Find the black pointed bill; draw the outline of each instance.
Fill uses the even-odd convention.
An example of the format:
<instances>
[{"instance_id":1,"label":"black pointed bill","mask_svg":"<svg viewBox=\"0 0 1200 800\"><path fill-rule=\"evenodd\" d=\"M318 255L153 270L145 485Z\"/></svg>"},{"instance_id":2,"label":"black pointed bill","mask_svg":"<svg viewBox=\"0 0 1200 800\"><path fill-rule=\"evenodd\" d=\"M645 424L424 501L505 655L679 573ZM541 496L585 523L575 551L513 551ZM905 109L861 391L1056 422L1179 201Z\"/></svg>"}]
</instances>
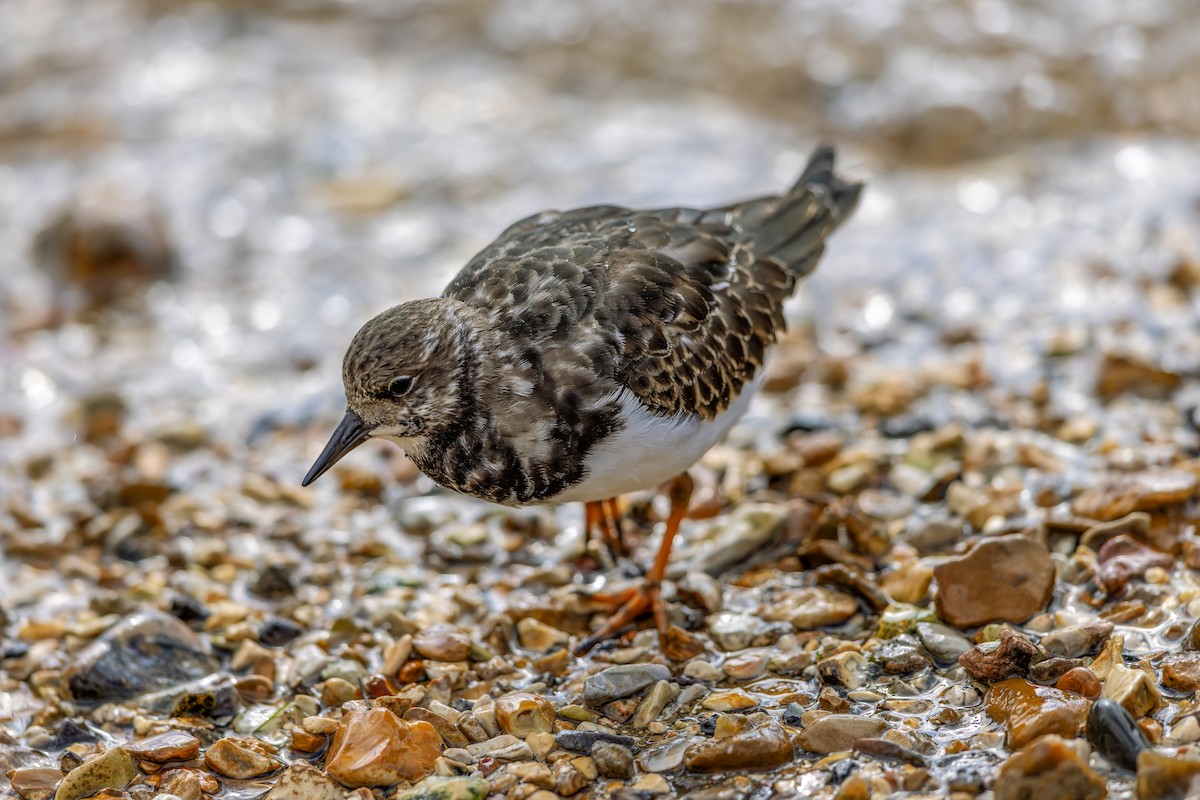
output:
<instances>
[{"instance_id":1,"label":"black pointed bill","mask_svg":"<svg viewBox=\"0 0 1200 800\"><path fill-rule=\"evenodd\" d=\"M327 471L345 455L369 438L369 432L362 418L352 411L348 410L338 425L324 449L302 481L302 486L308 486Z\"/></svg>"}]
</instances>

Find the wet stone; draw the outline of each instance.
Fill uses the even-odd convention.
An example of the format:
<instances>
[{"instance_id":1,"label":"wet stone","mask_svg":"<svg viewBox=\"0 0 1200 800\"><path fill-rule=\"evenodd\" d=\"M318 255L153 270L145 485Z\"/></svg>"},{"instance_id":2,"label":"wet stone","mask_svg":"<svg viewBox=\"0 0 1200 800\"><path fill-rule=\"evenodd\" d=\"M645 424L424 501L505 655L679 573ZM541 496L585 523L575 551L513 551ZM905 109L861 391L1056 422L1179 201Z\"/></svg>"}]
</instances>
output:
<instances>
[{"instance_id":1,"label":"wet stone","mask_svg":"<svg viewBox=\"0 0 1200 800\"><path fill-rule=\"evenodd\" d=\"M129 785L139 773L134 758L120 748L110 748L104 752L85 761L73 769L60 783L54 796L55 800L76 800L98 794L105 789L123 789Z\"/></svg>"},{"instance_id":2,"label":"wet stone","mask_svg":"<svg viewBox=\"0 0 1200 800\"><path fill-rule=\"evenodd\" d=\"M1169 554L1161 552L1141 543L1129 536L1123 534L1105 542L1097 555L1098 567L1096 573L1097 584L1109 595L1118 596L1124 593L1126 587L1131 580L1143 577L1150 568L1157 567L1170 570L1174 563L1174 558Z\"/></svg>"},{"instance_id":3,"label":"wet stone","mask_svg":"<svg viewBox=\"0 0 1200 800\"><path fill-rule=\"evenodd\" d=\"M1074 668L1082 666L1083 661L1079 659L1048 658L1033 665L1029 670L1029 678L1035 682L1043 684L1053 684Z\"/></svg>"},{"instance_id":4,"label":"wet stone","mask_svg":"<svg viewBox=\"0 0 1200 800\"><path fill-rule=\"evenodd\" d=\"M47 767L25 767L9 771L7 775L13 792L22 800L48 800L53 796L55 789L63 778L63 774L59 769Z\"/></svg>"},{"instance_id":5,"label":"wet stone","mask_svg":"<svg viewBox=\"0 0 1200 800\"><path fill-rule=\"evenodd\" d=\"M595 762L599 775L609 778L627 778L633 775L634 758L633 753L629 748L615 743L601 741L594 744L590 754Z\"/></svg>"},{"instance_id":6,"label":"wet stone","mask_svg":"<svg viewBox=\"0 0 1200 800\"><path fill-rule=\"evenodd\" d=\"M436 661L454 662L467 660L471 652L471 640L466 634L448 625L438 624L414 636L413 641L414 650L423 657Z\"/></svg>"},{"instance_id":7,"label":"wet stone","mask_svg":"<svg viewBox=\"0 0 1200 800\"><path fill-rule=\"evenodd\" d=\"M930 666L933 661L915 645L898 639L892 639L887 642L873 654L873 658L886 674L900 675L920 671Z\"/></svg>"},{"instance_id":8,"label":"wet stone","mask_svg":"<svg viewBox=\"0 0 1200 800\"><path fill-rule=\"evenodd\" d=\"M1084 721L1089 705L1087 699L1050 687L1037 686L1021 678L1011 678L995 684L988 690L986 707L988 715L1006 725L1006 743L1012 749L1018 749L1041 735L1054 734L1070 739L1075 737Z\"/></svg>"},{"instance_id":9,"label":"wet stone","mask_svg":"<svg viewBox=\"0 0 1200 800\"><path fill-rule=\"evenodd\" d=\"M1102 698L1094 702L1089 709L1086 722L1086 737L1088 742L1096 751L1116 767L1132 771L1137 768L1138 754L1149 747L1145 735L1132 715L1118 703L1110 699Z\"/></svg>"},{"instance_id":10,"label":"wet stone","mask_svg":"<svg viewBox=\"0 0 1200 800\"><path fill-rule=\"evenodd\" d=\"M1056 735L1048 735L1038 739L1008 758L1000 770L994 785L996 800L1025 800L1045 796L1048 787L1053 787L1053 796L1058 800L1102 800L1107 794L1106 781L1087 764L1086 747L1082 752L1068 740Z\"/></svg>"},{"instance_id":11,"label":"wet stone","mask_svg":"<svg viewBox=\"0 0 1200 800\"><path fill-rule=\"evenodd\" d=\"M585 754L590 754L597 742L604 742L619 745L623 747L632 748L636 740L631 736L608 733L597 731L574 731L561 731L555 735L555 741L558 747L566 751Z\"/></svg>"},{"instance_id":12,"label":"wet stone","mask_svg":"<svg viewBox=\"0 0 1200 800\"><path fill-rule=\"evenodd\" d=\"M497 698L494 702L494 711L497 722L503 731L523 739L536 732L552 732L555 718L554 706L545 698L528 693L518 692Z\"/></svg>"},{"instance_id":13,"label":"wet stone","mask_svg":"<svg viewBox=\"0 0 1200 800\"><path fill-rule=\"evenodd\" d=\"M935 568L937 584L935 603L939 618L954 627L968 628L999 621L1023 622L1044 608L1052 595L1055 579L1055 567L1045 546L1032 540L1013 535L981 541L964 556L944 563Z\"/></svg>"},{"instance_id":14,"label":"wet stone","mask_svg":"<svg viewBox=\"0 0 1200 800\"><path fill-rule=\"evenodd\" d=\"M279 777L264 800L345 800L345 790L335 781L320 770L304 761L297 761L287 768Z\"/></svg>"},{"instance_id":15,"label":"wet stone","mask_svg":"<svg viewBox=\"0 0 1200 800\"><path fill-rule=\"evenodd\" d=\"M80 653L64 677L74 699L85 702L119 702L200 679L216 671L218 665L208 648L195 633L175 617L159 612L146 612L133 615L110 629Z\"/></svg>"},{"instance_id":16,"label":"wet stone","mask_svg":"<svg viewBox=\"0 0 1200 800\"><path fill-rule=\"evenodd\" d=\"M957 663L960 656L972 648L971 642L952 628L937 623L919 622L916 626L916 633L921 642L938 663L944 665Z\"/></svg>"},{"instance_id":17,"label":"wet stone","mask_svg":"<svg viewBox=\"0 0 1200 800\"><path fill-rule=\"evenodd\" d=\"M487 781L477 777L452 777L430 776L411 789L398 795L396 800L483 800L489 792L489 785Z\"/></svg>"},{"instance_id":18,"label":"wet stone","mask_svg":"<svg viewBox=\"0 0 1200 800\"><path fill-rule=\"evenodd\" d=\"M780 725L771 721L755 728L721 739L712 739L696 743L687 748L684 757L684 764L689 771L704 773L743 770L757 770L772 769L788 763L794 758L795 753L791 739Z\"/></svg>"},{"instance_id":19,"label":"wet stone","mask_svg":"<svg viewBox=\"0 0 1200 800\"><path fill-rule=\"evenodd\" d=\"M782 592L761 607L757 613L761 619L769 621L790 622L797 630L807 630L841 623L853 616L858 610L857 600L844 593L817 586Z\"/></svg>"},{"instance_id":20,"label":"wet stone","mask_svg":"<svg viewBox=\"0 0 1200 800\"><path fill-rule=\"evenodd\" d=\"M189 760L198 756L200 747L198 739L191 734L183 731L170 731L123 745L124 750L139 760L161 763L176 760Z\"/></svg>"},{"instance_id":21,"label":"wet stone","mask_svg":"<svg viewBox=\"0 0 1200 800\"><path fill-rule=\"evenodd\" d=\"M1113 666L1103 681L1102 696L1116 701L1137 718L1147 715L1160 707L1163 701L1153 674L1141 669L1129 668L1119 664Z\"/></svg>"},{"instance_id":22,"label":"wet stone","mask_svg":"<svg viewBox=\"0 0 1200 800\"><path fill-rule=\"evenodd\" d=\"M999 642L989 642L978 645L960 657L959 664L976 679L987 683L991 683L1028 674L1031 663L1040 653L1033 643L1009 630L1003 630Z\"/></svg>"},{"instance_id":23,"label":"wet stone","mask_svg":"<svg viewBox=\"0 0 1200 800\"><path fill-rule=\"evenodd\" d=\"M585 679L583 694L583 701L586 706L596 708L616 699L627 697L660 680L670 680L671 671L665 666L657 664L632 664L610 667Z\"/></svg>"},{"instance_id":24,"label":"wet stone","mask_svg":"<svg viewBox=\"0 0 1200 800\"><path fill-rule=\"evenodd\" d=\"M843 688L851 690L859 688L865 684L868 673L868 662L862 654L854 651L847 651L822 660L817 665L817 669L822 681L828 686Z\"/></svg>"},{"instance_id":25,"label":"wet stone","mask_svg":"<svg viewBox=\"0 0 1200 800\"><path fill-rule=\"evenodd\" d=\"M1184 800L1195 797L1197 787L1200 783L1200 759L1174 757L1156 752L1151 749L1145 749L1138 754L1136 763L1138 800Z\"/></svg>"},{"instance_id":26,"label":"wet stone","mask_svg":"<svg viewBox=\"0 0 1200 800\"><path fill-rule=\"evenodd\" d=\"M1085 667L1079 666L1071 669L1061 676L1055 684L1056 688L1080 695L1089 699L1095 699L1100 696L1102 685L1096 675Z\"/></svg>"},{"instance_id":27,"label":"wet stone","mask_svg":"<svg viewBox=\"0 0 1200 800\"><path fill-rule=\"evenodd\" d=\"M849 714L830 714L814 721L797 736L796 745L809 752L825 754L852 750L857 742L862 739L880 737L887 729L887 723L878 717Z\"/></svg>"},{"instance_id":28,"label":"wet stone","mask_svg":"<svg viewBox=\"0 0 1200 800\"><path fill-rule=\"evenodd\" d=\"M442 743L435 729L426 722L404 722L383 708L351 711L340 723L330 746L326 760L326 772L342 784L353 788L363 786L392 786L403 780L415 781L429 774L442 753Z\"/></svg>"},{"instance_id":29,"label":"wet stone","mask_svg":"<svg viewBox=\"0 0 1200 800\"><path fill-rule=\"evenodd\" d=\"M1162 663L1162 685L1177 692L1193 692L1200 688L1200 654L1186 653L1170 656Z\"/></svg>"},{"instance_id":30,"label":"wet stone","mask_svg":"<svg viewBox=\"0 0 1200 800\"><path fill-rule=\"evenodd\" d=\"M1040 644L1050 655L1065 658L1076 658L1093 654L1113 631L1113 623L1103 620L1099 620L1058 629L1047 634L1041 639Z\"/></svg>"},{"instance_id":31,"label":"wet stone","mask_svg":"<svg viewBox=\"0 0 1200 800\"><path fill-rule=\"evenodd\" d=\"M209 747L204 756L205 764L214 772L226 777L244 780L261 776L274 771L281 766L278 762L264 754L255 746L256 740L239 740L224 738Z\"/></svg>"}]
</instances>

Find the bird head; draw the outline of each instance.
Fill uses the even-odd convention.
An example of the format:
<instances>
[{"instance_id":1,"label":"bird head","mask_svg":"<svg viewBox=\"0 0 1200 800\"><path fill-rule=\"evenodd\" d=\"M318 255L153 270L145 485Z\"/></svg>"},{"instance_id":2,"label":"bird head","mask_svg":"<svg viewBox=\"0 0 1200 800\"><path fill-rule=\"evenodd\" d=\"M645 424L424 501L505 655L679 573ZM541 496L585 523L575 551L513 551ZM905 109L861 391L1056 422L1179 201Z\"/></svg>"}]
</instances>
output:
<instances>
[{"instance_id":1,"label":"bird head","mask_svg":"<svg viewBox=\"0 0 1200 800\"><path fill-rule=\"evenodd\" d=\"M447 300L431 299L405 303L385 311L366 323L354 337L343 360L343 378L348 408L326 446L302 482L307 487L345 455L370 438L384 438L410 448L453 421L459 412L463 371L467 366L466 351L471 339L471 327Z\"/></svg>"}]
</instances>

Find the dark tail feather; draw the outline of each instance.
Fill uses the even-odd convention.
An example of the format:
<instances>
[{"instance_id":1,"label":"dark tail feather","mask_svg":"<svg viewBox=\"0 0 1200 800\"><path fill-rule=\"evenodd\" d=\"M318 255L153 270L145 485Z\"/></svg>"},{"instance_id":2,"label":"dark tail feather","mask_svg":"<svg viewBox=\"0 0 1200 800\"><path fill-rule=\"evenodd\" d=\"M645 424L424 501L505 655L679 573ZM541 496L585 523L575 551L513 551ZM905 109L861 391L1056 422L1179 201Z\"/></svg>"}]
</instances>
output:
<instances>
[{"instance_id":1,"label":"dark tail feather","mask_svg":"<svg viewBox=\"0 0 1200 800\"><path fill-rule=\"evenodd\" d=\"M797 278L807 275L814 268L823 249L825 239L854 211L864 187L862 183L848 182L834 174L835 152L832 146L822 146L814 152L799 179L760 224L747 231L757 256L772 259L781 263Z\"/></svg>"}]
</instances>

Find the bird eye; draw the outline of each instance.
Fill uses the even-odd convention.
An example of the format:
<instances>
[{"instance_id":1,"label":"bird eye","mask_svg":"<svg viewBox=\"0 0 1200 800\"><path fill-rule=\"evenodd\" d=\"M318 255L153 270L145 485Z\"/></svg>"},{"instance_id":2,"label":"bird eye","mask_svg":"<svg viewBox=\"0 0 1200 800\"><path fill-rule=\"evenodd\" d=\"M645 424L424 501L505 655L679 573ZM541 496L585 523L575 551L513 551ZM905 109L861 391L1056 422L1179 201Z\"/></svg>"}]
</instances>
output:
<instances>
[{"instance_id":1,"label":"bird eye","mask_svg":"<svg viewBox=\"0 0 1200 800\"><path fill-rule=\"evenodd\" d=\"M412 388L414 384L414 378L409 376L398 376L393 379L389 385L388 391L393 398L399 398L407 394Z\"/></svg>"}]
</instances>

